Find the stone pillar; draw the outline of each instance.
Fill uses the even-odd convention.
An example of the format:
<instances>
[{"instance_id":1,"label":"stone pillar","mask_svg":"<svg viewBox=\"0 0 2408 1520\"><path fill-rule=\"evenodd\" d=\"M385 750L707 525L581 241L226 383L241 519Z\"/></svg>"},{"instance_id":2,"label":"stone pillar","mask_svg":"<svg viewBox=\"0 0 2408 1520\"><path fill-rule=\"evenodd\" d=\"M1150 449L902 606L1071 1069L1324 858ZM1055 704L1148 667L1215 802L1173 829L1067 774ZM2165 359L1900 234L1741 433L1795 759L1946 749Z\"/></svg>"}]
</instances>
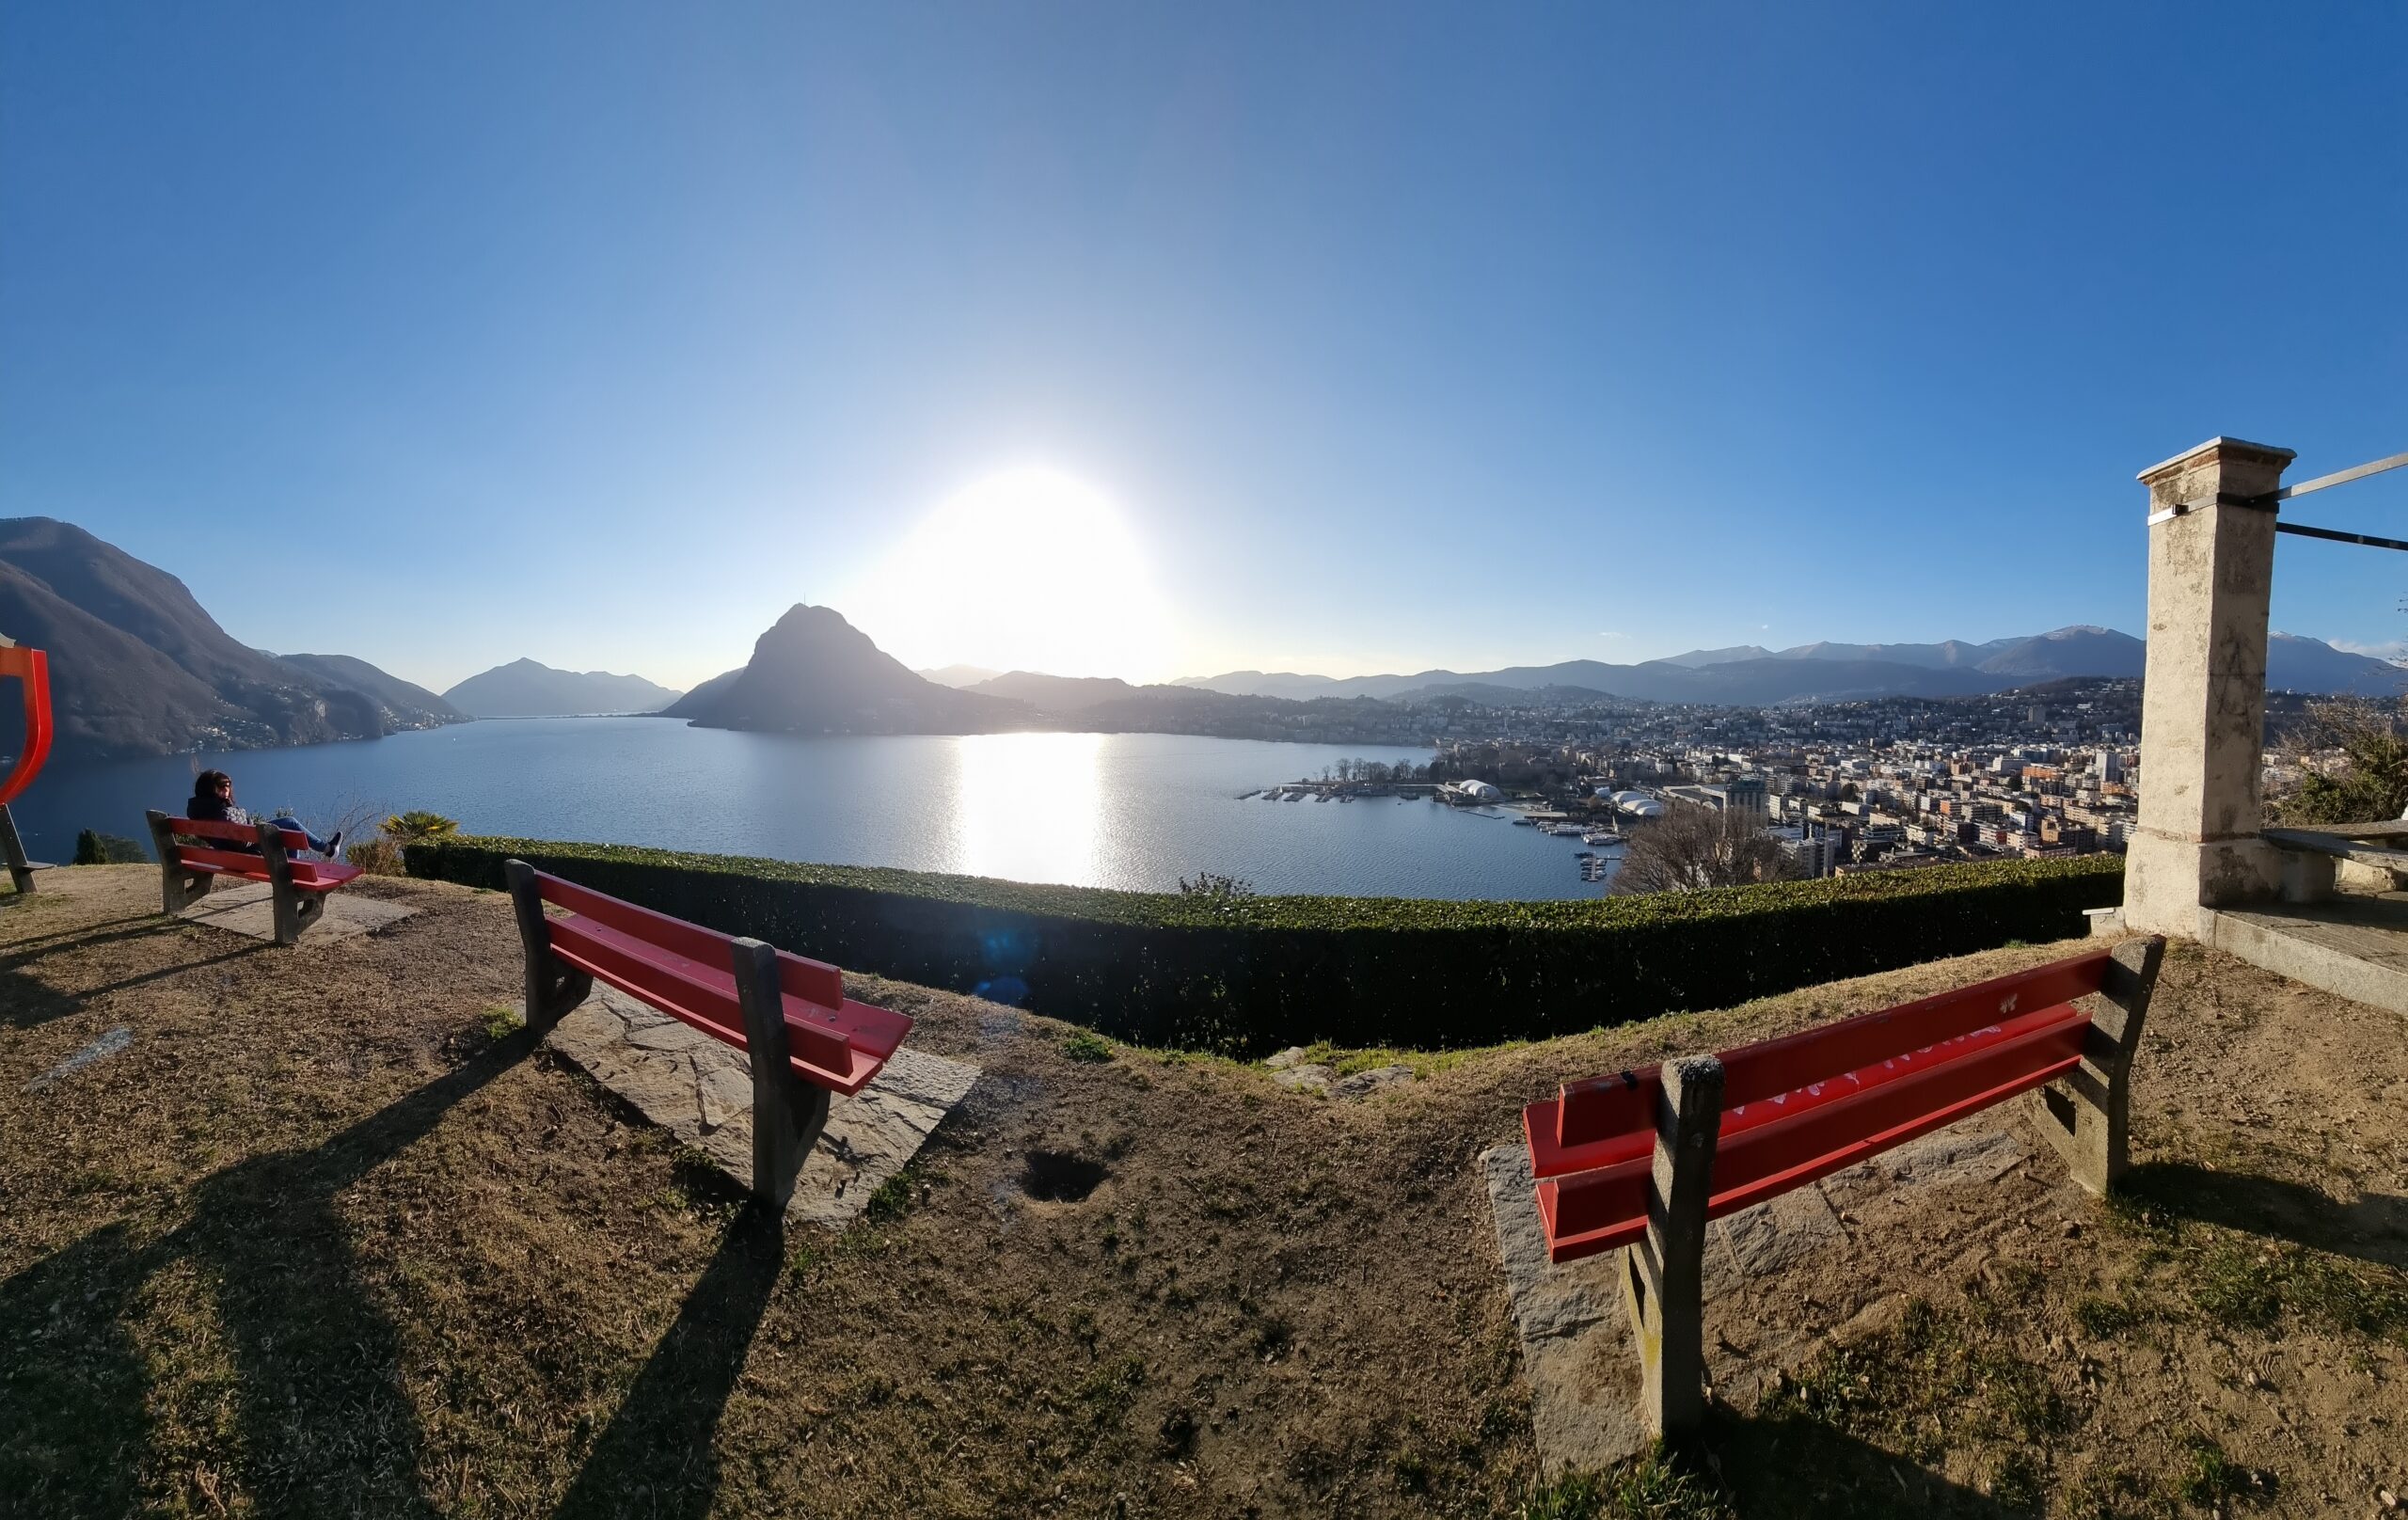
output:
<instances>
[{"instance_id":1,"label":"stone pillar","mask_svg":"<svg viewBox=\"0 0 2408 1520\"><path fill-rule=\"evenodd\" d=\"M2219 436L2142 473L2152 515L2183 509L2148 527L2147 630L2138 825L2129 845L2123 919L2130 928L2205 940L2211 908L2273 897L2281 879L2278 854L2259 839L2265 673L2275 515L2271 497L2294 451Z\"/></svg>"}]
</instances>

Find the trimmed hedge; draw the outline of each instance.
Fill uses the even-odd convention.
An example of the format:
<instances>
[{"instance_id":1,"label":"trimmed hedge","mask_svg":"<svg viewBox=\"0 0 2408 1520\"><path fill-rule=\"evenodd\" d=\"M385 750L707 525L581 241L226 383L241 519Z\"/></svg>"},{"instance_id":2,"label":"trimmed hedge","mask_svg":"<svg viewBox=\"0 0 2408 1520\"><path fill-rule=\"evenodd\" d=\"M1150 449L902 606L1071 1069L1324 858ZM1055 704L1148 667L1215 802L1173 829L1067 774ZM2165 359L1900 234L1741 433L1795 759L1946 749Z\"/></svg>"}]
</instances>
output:
<instances>
[{"instance_id":1,"label":"trimmed hedge","mask_svg":"<svg viewBox=\"0 0 2408 1520\"><path fill-rule=\"evenodd\" d=\"M1557 1036L1672 1011L1719 1007L1795 988L2024 941L2049 941L2083 933L2083 910L2121 901L2122 860L2115 855L1957 865L1689 893L1535 903L1309 896L1216 898L1045 885L878 868L822 865L609 846L467 836L408 846L409 875L499 890L502 861L513 856L594 890L731 934L749 934L851 970L992 997L1145 1044L1249 1053L1325 1039L1342 1046L1449 1047Z\"/></svg>"}]
</instances>

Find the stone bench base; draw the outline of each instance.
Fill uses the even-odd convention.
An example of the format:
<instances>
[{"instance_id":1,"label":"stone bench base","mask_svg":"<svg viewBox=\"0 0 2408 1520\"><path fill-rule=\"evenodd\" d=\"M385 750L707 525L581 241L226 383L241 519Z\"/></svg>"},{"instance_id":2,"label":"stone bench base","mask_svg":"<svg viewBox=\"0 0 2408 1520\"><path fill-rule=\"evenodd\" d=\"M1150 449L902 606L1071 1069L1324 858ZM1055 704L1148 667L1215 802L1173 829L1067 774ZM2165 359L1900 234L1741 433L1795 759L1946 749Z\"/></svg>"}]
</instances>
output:
<instances>
[{"instance_id":1,"label":"stone bench base","mask_svg":"<svg viewBox=\"0 0 2408 1520\"><path fill-rule=\"evenodd\" d=\"M611 988L596 985L585 1001L563 1016L546 1042L679 1139L704 1152L741 1189L750 1188L752 1166L752 1077L745 1054ZM786 1212L786 1220L842 1228L859 1215L872 1194L908 1163L947 1113L965 1098L980 1074L976 1067L905 1048L897 1051L876 1079L856 1097L833 1099L825 1129L803 1165Z\"/></svg>"}]
</instances>

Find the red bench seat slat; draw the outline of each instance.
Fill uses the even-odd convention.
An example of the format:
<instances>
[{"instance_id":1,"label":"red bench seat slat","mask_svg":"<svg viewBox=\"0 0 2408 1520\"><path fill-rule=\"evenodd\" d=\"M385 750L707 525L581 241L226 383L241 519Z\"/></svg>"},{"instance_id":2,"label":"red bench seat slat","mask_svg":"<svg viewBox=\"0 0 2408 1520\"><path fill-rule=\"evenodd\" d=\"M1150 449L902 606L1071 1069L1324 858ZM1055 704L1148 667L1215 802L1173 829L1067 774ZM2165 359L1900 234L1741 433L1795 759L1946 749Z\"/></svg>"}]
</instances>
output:
<instances>
[{"instance_id":1,"label":"red bench seat slat","mask_svg":"<svg viewBox=\"0 0 2408 1520\"><path fill-rule=\"evenodd\" d=\"M740 1051L749 1047L732 970L733 939L537 873L543 898L572 910L574 917L548 920L553 952L563 960ZM833 967L780 952L781 988L794 1066L806 1080L842 1095L855 1095L872 1081L912 1026L907 1017L843 998L841 974ZM834 998L832 1004L796 992L797 986Z\"/></svg>"},{"instance_id":2,"label":"red bench seat slat","mask_svg":"<svg viewBox=\"0 0 2408 1520\"><path fill-rule=\"evenodd\" d=\"M2080 1063L2090 1019L2070 1003L2038 1008L1788 1091L1724 1107L1712 1173L1708 1218L1723 1216L1831 1173L2068 1072ZM1554 1261L1568 1261L1630 1243L1644 1234L1654 1145L1654 1129L1616 1138L1610 1164L1540 1181L1537 1195ZM1525 1113L1535 1156L1551 1115L1542 1103Z\"/></svg>"},{"instance_id":3,"label":"red bench seat slat","mask_svg":"<svg viewBox=\"0 0 2408 1520\"><path fill-rule=\"evenodd\" d=\"M289 863L294 887L300 890L324 892L342 886L365 874L364 868L341 863L296 861Z\"/></svg>"}]
</instances>

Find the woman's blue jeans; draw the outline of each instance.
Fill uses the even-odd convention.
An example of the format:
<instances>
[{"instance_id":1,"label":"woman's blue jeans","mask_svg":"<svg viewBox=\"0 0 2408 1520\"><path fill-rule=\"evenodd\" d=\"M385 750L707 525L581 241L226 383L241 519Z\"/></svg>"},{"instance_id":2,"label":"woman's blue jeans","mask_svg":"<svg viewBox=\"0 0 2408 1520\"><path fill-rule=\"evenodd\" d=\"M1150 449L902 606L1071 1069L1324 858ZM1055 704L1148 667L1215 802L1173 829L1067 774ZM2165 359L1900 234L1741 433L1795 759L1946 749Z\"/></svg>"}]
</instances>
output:
<instances>
[{"instance_id":1,"label":"woman's blue jeans","mask_svg":"<svg viewBox=\"0 0 2408 1520\"><path fill-rule=\"evenodd\" d=\"M279 816L269 820L274 826L282 830L304 833L310 849L322 855L330 854L327 843L319 836L309 832L300 821L290 816Z\"/></svg>"}]
</instances>

